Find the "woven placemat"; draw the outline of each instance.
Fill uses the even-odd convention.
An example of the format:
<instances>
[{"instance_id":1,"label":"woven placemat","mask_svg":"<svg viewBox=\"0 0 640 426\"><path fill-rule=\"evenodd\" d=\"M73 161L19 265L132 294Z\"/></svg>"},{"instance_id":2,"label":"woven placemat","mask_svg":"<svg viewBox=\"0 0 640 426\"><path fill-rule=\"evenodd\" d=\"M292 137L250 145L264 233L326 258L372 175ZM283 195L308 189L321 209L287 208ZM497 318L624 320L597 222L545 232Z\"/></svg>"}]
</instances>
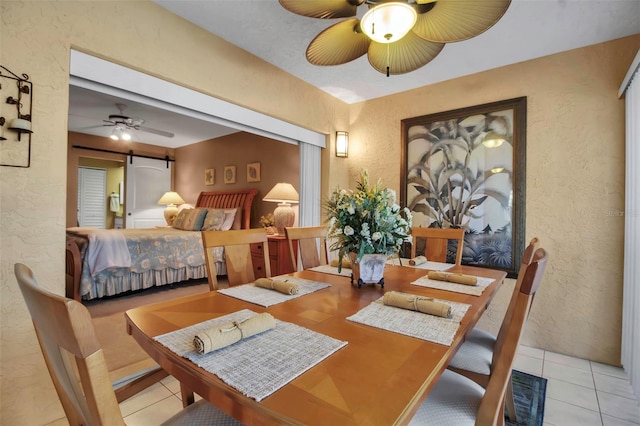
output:
<instances>
[{"instance_id":1,"label":"woven placemat","mask_svg":"<svg viewBox=\"0 0 640 426\"><path fill-rule=\"evenodd\" d=\"M428 261L422 264L413 266L408 263L410 259L406 258L399 259L397 258L392 258L387 261L387 264L399 266L405 266L420 269L430 270L437 271L445 271L455 266L454 264L445 263L439 262Z\"/></svg>"},{"instance_id":2,"label":"woven placemat","mask_svg":"<svg viewBox=\"0 0 640 426\"><path fill-rule=\"evenodd\" d=\"M344 268L339 272L338 273L338 268L330 265L321 265L308 269L312 271L324 273L349 277L351 276L352 272L350 268Z\"/></svg>"},{"instance_id":3,"label":"woven placemat","mask_svg":"<svg viewBox=\"0 0 640 426\"><path fill-rule=\"evenodd\" d=\"M198 366L217 376L226 383L250 398L260 401L322 361L338 350L347 345L347 341L341 341L294 324L277 320L275 328L253 336L221 349L202 355L197 352L192 344L194 336L204 330L234 321L241 321L257 313L247 309L233 313L153 338L175 353L190 360Z\"/></svg>"},{"instance_id":4,"label":"woven placemat","mask_svg":"<svg viewBox=\"0 0 640 426\"><path fill-rule=\"evenodd\" d=\"M464 316L471 305L444 300L434 299L434 301L449 304L451 308L451 314L449 318L445 318L410 310L384 305L381 297L353 315L347 318L347 320L413 337L447 346L450 346Z\"/></svg>"},{"instance_id":5,"label":"woven placemat","mask_svg":"<svg viewBox=\"0 0 640 426\"><path fill-rule=\"evenodd\" d=\"M267 307L287 301L331 286L330 284L289 276L281 276L279 277L273 277L270 279L278 279L297 284L299 288L298 293L292 295L281 293L275 290L259 287L250 283L218 290L219 293L239 299L265 307Z\"/></svg>"},{"instance_id":6,"label":"woven placemat","mask_svg":"<svg viewBox=\"0 0 640 426\"><path fill-rule=\"evenodd\" d=\"M473 286L445 281L435 280L429 279L428 276L423 276L410 284L426 287L445 290L454 292L467 294L476 296L480 296L487 286L494 281L492 278L481 277L477 277L477 285Z\"/></svg>"}]
</instances>

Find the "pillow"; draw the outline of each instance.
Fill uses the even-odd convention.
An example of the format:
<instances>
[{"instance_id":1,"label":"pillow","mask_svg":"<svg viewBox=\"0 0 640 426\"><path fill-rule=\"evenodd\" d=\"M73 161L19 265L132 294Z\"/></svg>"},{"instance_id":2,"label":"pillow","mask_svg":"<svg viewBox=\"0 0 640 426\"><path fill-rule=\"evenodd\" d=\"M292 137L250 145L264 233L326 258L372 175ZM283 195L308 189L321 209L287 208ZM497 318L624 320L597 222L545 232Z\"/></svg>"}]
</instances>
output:
<instances>
[{"instance_id":1,"label":"pillow","mask_svg":"<svg viewBox=\"0 0 640 426\"><path fill-rule=\"evenodd\" d=\"M238 215L236 214L237 210L236 208L232 209L224 209L225 218L221 227L221 230L238 229L240 229L240 227L234 227L235 223L235 219ZM239 225L239 220L238 223Z\"/></svg>"},{"instance_id":2,"label":"pillow","mask_svg":"<svg viewBox=\"0 0 640 426\"><path fill-rule=\"evenodd\" d=\"M202 227L207 211L203 208L196 208L192 209L184 209L179 212L172 226L177 229L192 231L199 231Z\"/></svg>"},{"instance_id":3,"label":"pillow","mask_svg":"<svg viewBox=\"0 0 640 426\"><path fill-rule=\"evenodd\" d=\"M220 209L216 209L208 208L201 230L204 231L216 230L221 230L225 217L224 210Z\"/></svg>"}]
</instances>

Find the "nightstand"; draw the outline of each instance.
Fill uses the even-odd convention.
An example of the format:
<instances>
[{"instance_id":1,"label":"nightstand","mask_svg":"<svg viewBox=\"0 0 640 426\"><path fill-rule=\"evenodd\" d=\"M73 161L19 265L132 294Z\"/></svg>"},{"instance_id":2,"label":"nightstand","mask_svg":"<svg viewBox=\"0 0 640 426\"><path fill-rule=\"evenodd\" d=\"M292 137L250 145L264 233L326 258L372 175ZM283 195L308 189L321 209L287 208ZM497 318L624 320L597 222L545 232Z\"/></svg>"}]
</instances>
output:
<instances>
[{"instance_id":1,"label":"nightstand","mask_svg":"<svg viewBox=\"0 0 640 426\"><path fill-rule=\"evenodd\" d=\"M292 265L288 242L285 236L274 235L276 236L268 236L268 242L271 276L276 276L293 272L297 269ZM251 247L251 253L254 272L256 278L265 277L263 248L261 244L253 244ZM294 242L294 250L297 250L297 242Z\"/></svg>"}]
</instances>

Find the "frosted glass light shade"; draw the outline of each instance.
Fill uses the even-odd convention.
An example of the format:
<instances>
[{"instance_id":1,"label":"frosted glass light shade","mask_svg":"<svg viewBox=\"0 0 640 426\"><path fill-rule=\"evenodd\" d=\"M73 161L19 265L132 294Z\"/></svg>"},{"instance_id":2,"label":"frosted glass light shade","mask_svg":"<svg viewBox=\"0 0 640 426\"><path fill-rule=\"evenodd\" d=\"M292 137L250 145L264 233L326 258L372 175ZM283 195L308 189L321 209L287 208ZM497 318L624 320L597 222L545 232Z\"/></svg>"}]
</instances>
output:
<instances>
[{"instance_id":1,"label":"frosted glass light shade","mask_svg":"<svg viewBox=\"0 0 640 426\"><path fill-rule=\"evenodd\" d=\"M374 41L380 43L392 43L401 39L412 29L416 22L417 18L417 14L414 8L407 3L401 2L390 2L388 3L382 3L370 9L363 17L360 25L363 32Z\"/></svg>"}]
</instances>

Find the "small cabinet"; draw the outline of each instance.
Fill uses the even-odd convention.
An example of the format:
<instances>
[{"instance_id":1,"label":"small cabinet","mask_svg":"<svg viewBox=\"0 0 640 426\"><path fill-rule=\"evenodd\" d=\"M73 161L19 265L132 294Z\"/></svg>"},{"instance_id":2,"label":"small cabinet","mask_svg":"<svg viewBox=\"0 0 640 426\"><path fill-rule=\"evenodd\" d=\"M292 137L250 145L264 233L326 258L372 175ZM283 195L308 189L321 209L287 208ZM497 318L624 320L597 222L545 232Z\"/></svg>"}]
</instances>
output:
<instances>
[{"instance_id":1,"label":"small cabinet","mask_svg":"<svg viewBox=\"0 0 640 426\"><path fill-rule=\"evenodd\" d=\"M268 236L269 259L270 261L271 276L276 276L296 271L296 269L292 263L287 239L283 236ZM263 247L260 243L251 245L251 254L255 277L257 278L266 276L264 261ZM294 242L294 250L297 250L297 242Z\"/></svg>"}]
</instances>

